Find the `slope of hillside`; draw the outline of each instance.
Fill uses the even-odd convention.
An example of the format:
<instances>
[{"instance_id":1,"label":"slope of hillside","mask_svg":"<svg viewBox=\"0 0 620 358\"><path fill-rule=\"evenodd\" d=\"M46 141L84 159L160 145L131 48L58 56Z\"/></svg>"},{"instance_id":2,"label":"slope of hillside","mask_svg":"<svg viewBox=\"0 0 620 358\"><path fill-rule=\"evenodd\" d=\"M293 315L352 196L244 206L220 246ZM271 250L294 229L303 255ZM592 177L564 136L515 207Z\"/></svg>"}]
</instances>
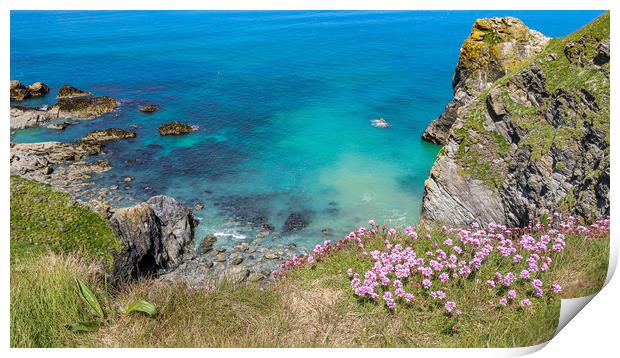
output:
<instances>
[{"instance_id":1,"label":"slope of hillside","mask_svg":"<svg viewBox=\"0 0 620 358\"><path fill-rule=\"evenodd\" d=\"M576 214L605 216L609 214L609 101L610 95L609 72L609 12L573 34L549 42L544 51L499 80L486 90L458 116L426 182L423 203L423 219L459 225L477 221L485 223L493 222L511 225L522 225L537 217L558 211Z\"/></svg>"}]
</instances>

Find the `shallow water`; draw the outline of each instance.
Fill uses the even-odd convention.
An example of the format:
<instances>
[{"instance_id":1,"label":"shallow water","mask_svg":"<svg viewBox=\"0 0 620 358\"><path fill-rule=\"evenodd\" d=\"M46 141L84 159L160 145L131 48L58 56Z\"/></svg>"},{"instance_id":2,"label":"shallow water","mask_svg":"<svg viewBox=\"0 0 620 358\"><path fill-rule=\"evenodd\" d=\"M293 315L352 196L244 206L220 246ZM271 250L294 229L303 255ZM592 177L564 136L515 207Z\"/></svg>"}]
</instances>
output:
<instances>
[{"instance_id":1,"label":"shallow water","mask_svg":"<svg viewBox=\"0 0 620 358\"><path fill-rule=\"evenodd\" d=\"M194 212L203 221L198 228L198 239L211 232L222 236L224 243L253 238L261 222L274 224L276 234L264 239L265 244L295 243L307 248L327 237L320 231L327 228L336 238L372 218L395 225L416 223L419 214L424 181L440 148L419 139L426 126L452 97L451 81L461 42L469 33L474 19L481 17L513 15L548 36L565 36L597 16L600 12L364 12L138 12L114 11L92 12L15 12L11 12L11 78L27 83L42 81L51 86L54 95L64 82L100 95L110 95L123 101L120 111L58 131L42 128L17 131L10 139L19 142L54 140L70 142L95 129L139 125L137 138L107 145L107 157L114 169L94 178L99 185L121 184L124 176L135 176L127 192L142 200L159 193L170 195L189 205L204 203L205 209ZM198 132L178 137L160 137L156 130L161 123L174 119L200 126ZM310 222L307 228L296 233L281 235L283 225L290 212L302 212ZM162 108L154 114L143 114L136 110L146 103L158 103ZM373 128L368 121L383 116L392 126L386 129ZM52 95L25 103L34 107L55 102ZM138 158L137 164L126 162Z\"/></svg>"}]
</instances>

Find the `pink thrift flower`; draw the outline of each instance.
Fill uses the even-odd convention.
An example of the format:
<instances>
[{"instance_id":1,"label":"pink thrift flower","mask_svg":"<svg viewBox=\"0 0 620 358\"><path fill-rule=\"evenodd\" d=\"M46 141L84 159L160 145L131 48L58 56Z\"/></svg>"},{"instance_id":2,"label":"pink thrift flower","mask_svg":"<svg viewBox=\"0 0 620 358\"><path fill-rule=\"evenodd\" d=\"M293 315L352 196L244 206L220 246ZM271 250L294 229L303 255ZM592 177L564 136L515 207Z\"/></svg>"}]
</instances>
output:
<instances>
[{"instance_id":1,"label":"pink thrift flower","mask_svg":"<svg viewBox=\"0 0 620 358\"><path fill-rule=\"evenodd\" d=\"M312 256L308 256L307 261L308 264L310 264L314 263L314 257Z\"/></svg>"},{"instance_id":2,"label":"pink thrift flower","mask_svg":"<svg viewBox=\"0 0 620 358\"><path fill-rule=\"evenodd\" d=\"M530 306L532 304L530 300L526 298L522 300L521 299L520 304L522 306Z\"/></svg>"},{"instance_id":3,"label":"pink thrift flower","mask_svg":"<svg viewBox=\"0 0 620 358\"><path fill-rule=\"evenodd\" d=\"M499 304L503 306L507 306L508 305L508 301L507 298L503 297L499 300Z\"/></svg>"},{"instance_id":4,"label":"pink thrift flower","mask_svg":"<svg viewBox=\"0 0 620 358\"><path fill-rule=\"evenodd\" d=\"M432 283L429 279L425 279L422 281L422 285L423 285L425 289L429 289L431 287Z\"/></svg>"},{"instance_id":5,"label":"pink thrift flower","mask_svg":"<svg viewBox=\"0 0 620 358\"><path fill-rule=\"evenodd\" d=\"M520 278L523 279L529 279L530 275L530 271L526 270L522 270L520 274Z\"/></svg>"},{"instance_id":6,"label":"pink thrift flower","mask_svg":"<svg viewBox=\"0 0 620 358\"><path fill-rule=\"evenodd\" d=\"M562 287L558 284L553 284L552 283L551 288L554 293L560 293L562 291Z\"/></svg>"},{"instance_id":7,"label":"pink thrift flower","mask_svg":"<svg viewBox=\"0 0 620 358\"><path fill-rule=\"evenodd\" d=\"M507 293L507 297L512 300L514 300L515 299L517 295L516 290L509 290Z\"/></svg>"},{"instance_id":8,"label":"pink thrift flower","mask_svg":"<svg viewBox=\"0 0 620 358\"><path fill-rule=\"evenodd\" d=\"M453 311L456 307L456 303L454 301L450 300L451 301L447 301L444 306L445 310L449 313Z\"/></svg>"}]
</instances>

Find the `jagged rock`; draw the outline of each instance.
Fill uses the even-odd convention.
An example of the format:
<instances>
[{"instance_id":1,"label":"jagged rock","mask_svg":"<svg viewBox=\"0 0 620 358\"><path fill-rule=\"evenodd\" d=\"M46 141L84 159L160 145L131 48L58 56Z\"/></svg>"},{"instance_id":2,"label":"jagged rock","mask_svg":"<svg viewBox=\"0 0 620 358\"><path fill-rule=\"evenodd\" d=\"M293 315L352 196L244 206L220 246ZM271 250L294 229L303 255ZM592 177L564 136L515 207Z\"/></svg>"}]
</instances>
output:
<instances>
[{"instance_id":1,"label":"jagged rock","mask_svg":"<svg viewBox=\"0 0 620 358\"><path fill-rule=\"evenodd\" d=\"M82 90L74 87L67 84L66 84L62 86L61 86L56 97L58 99L62 99L78 97L85 97L92 96L93 94L87 91Z\"/></svg>"},{"instance_id":2,"label":"jagged rock","mask_svg":"<svg viewBox=\"0 0 620 358\"><path fill-rule=\"evenodd\" d=\"M91 141L95 142L102 143L124 139L135 138L137 133L130 131L128 131L116 128L110 128L108 129L91 131L80 140L85 141Z\"/></svg>"},{"instance_id":3,"label":"jagged rock","mask_svg":"<svg viewBox=\"0 0 620 358\"><path fill-rule=\"evenodd\" d=\"M284 224L283 231L285 233L287 233L300 230L304 228L309 224L309 220L307 218L303 213L297 212L292 212L287 218Z\"/></svg>"},{"instance_id":4,"label":"jagged rock","mask_svg":"<svg viewBox=\"0 0 620 358\"><path fill-rule=\"evenodd\" d=\"M196 128L190 125L182 123L178 121L174 121L163 124L159 127L159 132L161 136L170 135L180 135L190 133L196 130Z\"/></svg>"},{"instance_id":5,"label":"jagged rock","mask_svg":"<svg viewBox=\"0 0 620 358\"><path fill-rule=\"evenodd\" d=\"M145 113L151 113L155 112L160 108L156 105L154 105L150 104L152 105L147 105L140 108L139 111Z\"/></svg>"},{"instance_id":6,"label":"jagged rock","mask_svg":"<svg viewBox=\"0 0 620 358\"><path fill-rule=\"evenodd\" d=\"M549 39L538 32L528 28L518 19L510 17L499 18L481 19L476 20L471 33L462 45L453 81L454 98L446 107L443 113L428 126L423 135L423 139L439 144L445 144L451 128L466 106L476 99L479 94L490 87L493 82L507 74L511 70L526 62L531 57L541 52Z\"/></svg>"},{"instance_id":7,"label":"jagged rock","mask_svg":"<svg viewBox=\"0 0 620 358\"><path fill-rule=\"evenodd\" d=\"M173 198L159 195L151 198L145 203L141 203L132 207L117 209L110 219L110 225L115 234L120 238L125 245L125 249L120 252L115 253L115 268L114 277L117 282L128 282L141 276L153 274L159 271L174 268L180 265L184 256L191 252L191 245L193 237L193 220L191 210L184 207Z\"/></svg>"},{"instance_id":8,"label":"jagged rock","mask_svg":"<svg viewBox=\"0 0 620 358\"><path fill-rule=\"evenodd\" d=\"M34 97L41 96L49 93L50 89L47 85L41 82L36 82L28 86L23 85L20 81L14 80L10 80L10 101L22 101L29 98Z\"/></svg>"},{"instance_id":9,"label":"jagged rock","mask_svg":"<svg viewBox=\"0 0 620 358\"><path fill-rule=\"evenodd\" d=\"M198 255L202 255L213 250L213 246L216 241L217 241L217 237L214 235L207 235L199 244L198 251Z\"/></svg>"},{"instance_id":10,"label":"jagged rock","mask_svg":"<svg viewBox=\"0 0 620 358\"><path fill-rule=\"evenodd\" d=\"M473 222L486 223L494 222L514 226L522 226L541 216L556 212L601 217L609 215L610 130L609 125L609 61L605 59L609 38L609 14L605 14L577 32L557 41L509 77L495 82L488 92L464 107L451 128L447 142L439 154L425 185L422 218L458 226Z\"/></svg>"}]
</instances>

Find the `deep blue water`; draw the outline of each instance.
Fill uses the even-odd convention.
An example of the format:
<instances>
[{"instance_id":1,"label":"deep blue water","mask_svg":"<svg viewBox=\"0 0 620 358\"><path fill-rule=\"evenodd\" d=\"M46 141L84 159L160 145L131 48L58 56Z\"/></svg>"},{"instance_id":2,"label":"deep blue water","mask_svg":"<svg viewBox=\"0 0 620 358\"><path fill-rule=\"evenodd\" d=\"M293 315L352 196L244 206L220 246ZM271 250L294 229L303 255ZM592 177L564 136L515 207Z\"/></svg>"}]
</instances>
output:
<instances>
[{"instance_id":1,"label":"deep blue water","mask_svg":"<svg viewBox=\"0 0 620 358\"><path fill-rule=\"evenodd\" d=\"M279 232L288 214L294 211L302 212L311 220L308 228L295 234L273 239L278 243L294 242L306 247L324 239L321 230L330 227L338 237L371 218L397 225L418 221L423 185L440 147L420 141L426 125L439 114L452 96L451 79L461 45L476 18L509 15L519 17L529 26L555 38L575 31L601 12L496 11L486 12L389 12L345 11L333 12L163 12L157 11L11 12L11 78L27 83L42 81L51 86L53 95L64 82L100 95L109 95L124 101L119 112L77 124L62 132L43 128L18 131L11 139L18 142L53 140L70 142L97 128L140 126L136 139L109 144L107 158L115 168L94 178L101 185L121 184L124 176L135 176L128 192L140 200L156 193L172 195L188 205L201 201L206 207L195 214L202 219L198 237L213 232L236 235L221 237L226 241L254 238L255 230L243 222L264 216ZM181 137L159 137L157 127L163 122L175 119L200 126L200 131ZM151 116L137 112L139 104L158 103L162 109ZM369 120L382 116L393 125L389 130L370 127ZM54 103L54 95L25 103L34 106ZM125 161L139 157L139 163L129 164Z\"/></svg>"}]
</instances>

